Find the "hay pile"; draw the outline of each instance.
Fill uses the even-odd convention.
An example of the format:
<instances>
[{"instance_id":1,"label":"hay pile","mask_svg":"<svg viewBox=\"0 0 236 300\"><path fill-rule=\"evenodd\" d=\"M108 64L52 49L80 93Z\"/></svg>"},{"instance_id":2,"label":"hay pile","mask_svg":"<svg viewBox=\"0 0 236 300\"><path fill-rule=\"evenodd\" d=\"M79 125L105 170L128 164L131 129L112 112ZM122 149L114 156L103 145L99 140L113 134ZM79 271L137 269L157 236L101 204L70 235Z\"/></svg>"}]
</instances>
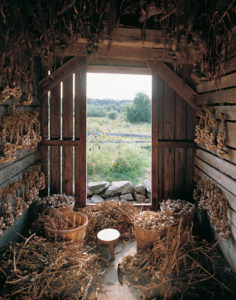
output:
<instances>
[{"instance_id":1,"label":"hay pile","mask_svg":"<svg viewBox=\"0 0 236 300\"><path fill-rule=\"evenodd\" d=\"M102 282L101 278L104 268L109 264L103 257L91 251L91 247L86 247L76 243L72 244L57 243L57 242L52 243L43 238L34 234L23 242L9 245L0 254L1 261L0 272L0 299L91 299L95 299L98 292L102 287Z\"/></svg>"},{"instance_id":2,"label":"hay pile","mask_svg":"<svg viewBox=\"0 0 236 300\"><path fill-rule=\"evenodd\" d=\"M193 235L191 226L184 228L181 221L178 227L171 227L166 231L166 236L157 240L152 249L147 249L140 251L134 256L126 256L119 265L119 277L121 283L124 282L137 288L143 298L144 299L233 299L232 291L223 283L224 279L224 274L219 268L219 252L217 252L217 243L211 244L205 241L199 241ZM222 278L220 279L217 277L221 272Z\"/></svg>"},{"instance_id":3,"label":"hay pile","mask_svg":"<svg viewBox=\"0 0 236 300\"><path fill-rule=\"evenodd\" d=\"M112 228L117 229L120 233L121 239L128 240L135 238L133 227L134 219L134 215L140 210L132 204L127 203L123 202L111 201L105 201L97 205L88 206L79 211L87 215L88 219L88 225L85 238L87 243L94 243L96 240L96 236L99 231L105 228Z\"/></svg>"}]
</instances>

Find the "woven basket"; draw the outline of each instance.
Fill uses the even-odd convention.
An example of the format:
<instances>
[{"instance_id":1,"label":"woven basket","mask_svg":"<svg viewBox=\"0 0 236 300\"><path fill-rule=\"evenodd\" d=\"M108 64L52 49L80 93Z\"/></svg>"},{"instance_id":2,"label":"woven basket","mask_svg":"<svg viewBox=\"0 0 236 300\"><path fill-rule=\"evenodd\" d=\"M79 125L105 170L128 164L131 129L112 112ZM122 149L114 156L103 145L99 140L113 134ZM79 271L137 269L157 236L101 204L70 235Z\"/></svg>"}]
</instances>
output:
<instances>
[{"instance_id":1,"label":"woven basket","mask_svg":"<svg viewBox=\"0 0 236 300\"><path fill-rule=\"evenodd\" d=\"M155 241L159 238L161 238L165 236L166 232L165 230L160 231L149 230L139 226L135 223L134 226L137 244L137 250L141 250L152 247ZM191 222L193 220L195 213L195 209L194 204L191 211L191 213L183 215L175 214L173 214L177 221L182 217L183 219L182 223L183 227L186 227L190 221ZM176 223L179 224L179 222Z\"/></svg>"},{"instance_id":2,"label":"woven basket","mask_svg":"<svg viewBox=\"0 0 236 300\"><path fill-rule=\"evenodd\" d=\"M165 231L159 231L149 230L137 225L138 224L134 224L135 233L136 237L137 245L137 250L141 250L152 247L154 242L159 238L161 238L165 235Z\"/></svg>"},{"instance_id":3,"label":"woven basket","mask_svg":"<svg viewBox=\"0 0 236 300\"><path fill-rule=\"evenodd\" d=\"M45 230L45 233L47 237L52 238L57 241L77 242L79 242L83 241L85 236L87 224L88 224L88 220L87 216L79 212L63 212L61 217L69 218L73 224L73 228L76 224L78 226L77 228L65 230L57 230L44 226Z\"/></svg>"}]
</instances>

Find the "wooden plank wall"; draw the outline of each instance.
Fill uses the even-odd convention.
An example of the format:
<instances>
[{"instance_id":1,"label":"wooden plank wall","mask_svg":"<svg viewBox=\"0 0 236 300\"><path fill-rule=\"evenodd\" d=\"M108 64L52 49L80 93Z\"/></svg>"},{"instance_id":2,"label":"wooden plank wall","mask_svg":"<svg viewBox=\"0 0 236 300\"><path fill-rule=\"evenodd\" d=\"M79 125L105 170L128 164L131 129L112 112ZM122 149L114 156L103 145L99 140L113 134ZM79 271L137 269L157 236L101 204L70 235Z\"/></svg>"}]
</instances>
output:
<instances>
[{"instance_id":1,"label":"wooden plank wall","mask_svg":"<svg viewBox=\"0 0 236 300\"><path fill-rule=\"evenodd\" d=\"M48 185L49 189L48 194L63 193L70 195L75 194L76 200L76 207L80 207L85 206L86 202L86 69L85 67L74 74L68 71L68 75L65 77L62 71L62 82L58 76L57 85L53 80L51 89L49 92L49 100L46 92L41 97L42 102L41 109L41 122L43 138L42 147L42 156L44 160L44 170L48 178Z\"/></svg>"},{"instance_id":2,"label":"wooden plank wall","mask_svg":"<svg viewBox=\"0 0 236 300\"><path fill-rule=\"evenodd\" d=\"M153 128L153 144L156 145L157 150L153 152L153 165L154 171L158 176L157 180L158 186L158 201L169 198L192 199L193 181L192 183L193 170L194 166L193 163L194 149L190 146L193 140L195 115L191 107L177 94L158 76L154 75L153 78L153 88L157 94L153 101L157 101L156 108L152 117L157 119L157 123L152 124L157 127L157 132L155 135L155 128ZM152 190L156 189L153 185ZM158 171L155 170L156 167Z\"/></svg>"},{"instance_id":3,"label":"wooden plank wall","mask_svg":"<svg viewBox=\"0 0 236 300\"><path fill-rule=\"evenodd\" d=\"M232 234L228 240L221 240L220 245L221 249L232 266L236 271L236 56L234 52L234 56L228 59L225 65L225 74L217 84L212 81L199 84L197 88L199 93L197 97L196 102L199 107L203 105L212 105L217 111L225 114L226 124L226 133L227 131L225 142L230 156L226 159L222 159L207 150L204 145L200 145L196 151L195 162L195 174L206 177L211 180L222 189L229 198L230 208L228 212L228 219L230 223Z\"/></svg>"}]
</instances>

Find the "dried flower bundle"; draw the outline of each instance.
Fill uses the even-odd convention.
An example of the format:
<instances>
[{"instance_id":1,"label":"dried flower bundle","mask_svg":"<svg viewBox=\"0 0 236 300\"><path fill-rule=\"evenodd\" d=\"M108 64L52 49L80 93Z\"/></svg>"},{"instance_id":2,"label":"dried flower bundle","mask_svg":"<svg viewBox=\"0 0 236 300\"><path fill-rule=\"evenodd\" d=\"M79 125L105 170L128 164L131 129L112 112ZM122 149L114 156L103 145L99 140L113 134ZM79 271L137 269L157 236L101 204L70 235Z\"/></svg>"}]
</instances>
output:
<instances>
[{"instance_id":1,"label":"dried flower bundle","mask_svg":"<svg viewBox=\"0 0 236 300\"><path fill-rule=\"evenodd\" d=\"M34 234L23 242L8 246L1 252L0 285L0 298L7 299L87 299L96 299L96 294L103 288L101 278L104 268L109 264L103 257L96 253L93 253L90 247L86 247L76 243L70 245L56 242L52 243L43 238Z\"/></svg>"},{"instance_id":2,"label":"dried flower bundle","mask_svg":"<svg viewBox=\"0 0 236 300\"><path fill-rule=\"evenodd\" d=\"M75 202L74 197L68 195L62 194L53 194L52 196L46 197L40 199L40 197L36 202L40 207L42 210L46 208L63 208L74 205Z\"/></svg>"},{"instance_id":3,"label":"dried flower bundle","mask_svg":"<svg viewBox=\"0 0 236 300\"><path fill-rule=\"evenodd\" d=\"M195 212L195 208L194 205L184 200L177 199L177 200L173 199L169 199L160 203L160 211L155 212L151 211L143 211L138 213L135 217L135 223L140 227L150 230L157 231L161 233L166 231L168 227L176 226L180 223L180 218L183 217L186 222L192 220Z\"/></svg>"},{"instance_id":4,"label":"dried flower bundle","mask_svg":"<svg viewBox=\"0 0 236 300\"><path fill-rule=\"evenodd\" d=\"M47 212L47 214L44 214L43 220L46 227L56 230L68 230L77 228L78 226L75 222L73 225L73 223L69 218L64 215L59 211L54 209L49 209Z\"/></svg>"},{"instance_id":5,"label":"dried flower bundle","mask_svg":"<svg viewBox=\"0 0 236 300\"><path fill-rule=\"evenodd\" d=\"M41 165L36 165L27 172L25 172L18 182L14 182L0 190L0 238L3 234L3 230L9 228L13 225L15 220L21 215L23 210L27 209L30 204L34 201L37 201L38 199L39 190L43 190L45 187L45 177L43 172L41 172ZM13 200L13 205L11 205L10 200L11 195Z\"/></svg>"},{"instance_id":6,"label":"dried flower bundle","mask_svg":"<svg viewBox=\"0 0 236 300\"><path fill-rule=\"evenodd\" d=\"M225 121L224 116L221 112L220 116L221 124L220 124L215 115L214 107L204 106L201 112L197 114L200 117L198 125L196 125L195 132L196 137L194 141L198 144L202 143L206 146L207 150L214 152L221 158L227 158L228 154L224 143L225 135Z\"/></svg>"},{"instance_id":7,"label":"dried flower bundle","mask_svg":"<svg viewBox=\"0 0 236 300\"><path fill-rule=\"evenodd\" d=\"M196 201L201 209L210 213L210 221L212 225L214 225L215 229L220 235L222 237L226 239L230 236L230 229L229 224L227 218L227 211L229 207L229 204L226 196L219 187L218 187L211 181L207 179L202 179L199 177L195 177L196 187L194 190L193 195L194 200Z\"/></svg>"},{"instance_id":8,"label":"dried flower bundle","mask_svg":"<svg viewBox=\"0 0 236 300\"><path fill-rule=\"evenodd\" d=\"M2 154L0 157L0 164L5 164L12 161L16 159L16 150L19 149L26 150L35 148L41 140L40 131L40 123L38 119L39 113L35 111L36 112L26 112L18 111L13 113L9 115L3 116L0 123L0 136L2 147Z\"/></svg>"}]
</instances>

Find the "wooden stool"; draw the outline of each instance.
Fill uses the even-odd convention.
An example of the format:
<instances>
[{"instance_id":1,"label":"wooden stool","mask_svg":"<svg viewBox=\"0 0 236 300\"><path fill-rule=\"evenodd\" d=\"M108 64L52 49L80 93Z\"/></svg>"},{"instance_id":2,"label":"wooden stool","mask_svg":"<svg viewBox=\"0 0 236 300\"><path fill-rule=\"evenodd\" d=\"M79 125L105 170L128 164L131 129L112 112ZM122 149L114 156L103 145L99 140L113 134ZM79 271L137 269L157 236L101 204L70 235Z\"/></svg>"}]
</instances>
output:
<instances>
[{"instance_id":1,"label":"wooden stool","mask_svg":"<svg viewBox=\"0 0 236 300\"><path fill-rule=\"evenodd\" d=\"M111 256L113 260L114 258L114 250L116 243L118 240L120 236L120 234L118 230L109 228L108 229L104 229L98 232L97 237L97 245L99 246L103 244L105 245L109 245Z\"/></svg>"}]
</instances>

